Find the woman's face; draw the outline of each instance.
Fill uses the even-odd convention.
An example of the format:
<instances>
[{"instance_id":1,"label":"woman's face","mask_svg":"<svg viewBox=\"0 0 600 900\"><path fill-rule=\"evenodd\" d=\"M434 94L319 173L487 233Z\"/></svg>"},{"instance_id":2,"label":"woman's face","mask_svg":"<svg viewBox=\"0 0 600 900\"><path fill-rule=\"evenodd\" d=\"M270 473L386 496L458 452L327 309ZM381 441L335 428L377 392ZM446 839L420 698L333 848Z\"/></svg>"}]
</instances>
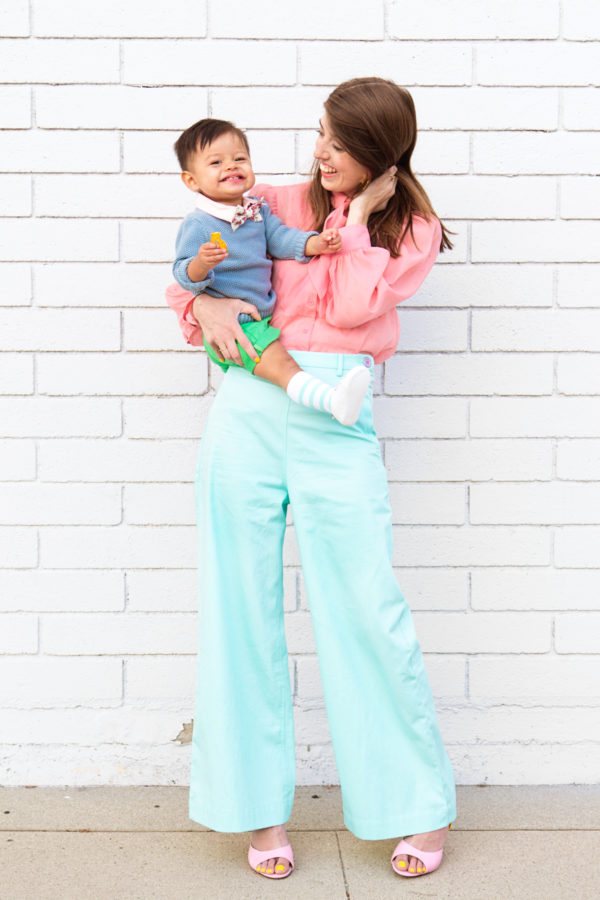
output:
<instances>
[{"instance_id":1,"label":"woman's face","mask_svg":"<svg viewBox=\"0 0 600 900\"><path fill-rule=\"evenodd\" d=\"M327 114L325 111L320 121L320 127L314 153L314 158L319 161L322 186L329 191L342 192L350 196L356 192L365 178L370 176L369 171L349 155L341 146L330 130Z\"/></svg>"}]
</instances>

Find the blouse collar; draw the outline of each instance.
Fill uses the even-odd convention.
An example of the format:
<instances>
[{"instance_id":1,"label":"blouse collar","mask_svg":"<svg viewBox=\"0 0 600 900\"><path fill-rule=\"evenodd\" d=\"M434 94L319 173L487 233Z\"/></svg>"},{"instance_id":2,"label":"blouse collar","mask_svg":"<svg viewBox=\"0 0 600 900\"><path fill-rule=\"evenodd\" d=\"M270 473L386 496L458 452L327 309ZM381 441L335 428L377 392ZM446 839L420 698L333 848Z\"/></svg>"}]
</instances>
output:
<instances>
[{"instance_id":1,"label":"blouse collar","mask_svg":"<svg viewBox=\"0 0 600 900\"><path fill-rule=\"evenodd\" d=\"M337 209L341 207L343 208L347 203L349 203L351 198L343 192L332 192L331 200L333 208Z\"/></svg>"},{"instance_id":2,"label":"blouse collar","mask_svg":"<svg viewBox=\"0 0 600 900\"><path fill-rule=\"evenodd\" d=\"M237 207L233 205L229 205L214 201L201 193L197 193L196 198L196 207L201 210L215 217L228 222L232 222L234 216L236 211ZM250 201L249 197L244 196L242 201L244 208Z\"/></svg>"}]
</instances>

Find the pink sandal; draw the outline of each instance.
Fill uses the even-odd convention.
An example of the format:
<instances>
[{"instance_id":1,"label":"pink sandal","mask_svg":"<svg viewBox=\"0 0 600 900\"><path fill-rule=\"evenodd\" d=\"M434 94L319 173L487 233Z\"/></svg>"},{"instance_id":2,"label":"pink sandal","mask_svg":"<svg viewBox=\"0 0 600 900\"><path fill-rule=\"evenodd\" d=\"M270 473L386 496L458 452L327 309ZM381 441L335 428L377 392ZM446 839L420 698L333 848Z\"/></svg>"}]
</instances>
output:
<instances>
[{"instance_id":1,"label":"pink sandal","mask_svg":"<svg viewBox=\"0 0 600 900\"><path fill-rule=\"evenodd\" d=\"M279 879L289 876L295 867L292 846L290 844L270 850L259 851L250 844L248 855L248 861L251 868L268 878ZM269 860L278 857L282 857L290 862L290 869L282 874L276 874L271 870L265 868L262 864ZM284 866L276 866L274 871L276 871Z\"/></svg>"},{"instance_id":2,"label":"pink sandal","mask_svg":"<svg viewBox=\"0 0 600 900\"><path fill-rule=\"evenodd\" d=\"M436 851L425 851L415 847L403 839L396 846L391 858L392 866L395 873L404 877L415 877L432 872L440 866L442 860L444 848ZM422 872L401 872L393 865L394 859L399 855L407 855L416 857L421 860L424 865ZM449 830L452 828L452 823L450 823Z\"/></svg>"}]
</instances>

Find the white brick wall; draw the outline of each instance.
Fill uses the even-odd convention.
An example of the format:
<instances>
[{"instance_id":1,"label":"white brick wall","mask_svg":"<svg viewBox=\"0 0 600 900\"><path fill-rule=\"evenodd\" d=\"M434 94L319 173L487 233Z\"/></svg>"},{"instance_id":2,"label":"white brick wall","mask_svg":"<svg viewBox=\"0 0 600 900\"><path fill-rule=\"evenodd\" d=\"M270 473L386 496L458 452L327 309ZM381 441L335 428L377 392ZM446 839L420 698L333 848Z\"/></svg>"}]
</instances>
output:
<instances>
[{"instance_id":1,"label":"white brick wall","mask_svg":"<svg viewBox=\"0 0 600 900\"><path fill-rule=\"evenodd\" d=\"M600 195L599 7L584 0L376 1L307 1L295 16L286 4L215 0L173 0L168 4L42 0L13 0L0 8L0 741L0 754L9 783L187 783L190 747L175 739L193 713L196 589L193 479L199 441L221 373L210 370L204 352L185 346L164 298L176 229L191 200L179 180L172 144L181 129L205 114L231 118L247 130L260 180L283 183L303 179L311 163L314 132L324 98L337 82L364 73L393 78L413 92L421 130L413 165L456 241L415 296L400 308L402 331L398 352L377 374L375 416L390 485L398 579L412 607L446 743L459 783L539 783L597 781L600 630ZM285 605L296 719L298 778L303 783L337 781L307 601L292 527L285 542Z\"/></svg>"}]
</instances>

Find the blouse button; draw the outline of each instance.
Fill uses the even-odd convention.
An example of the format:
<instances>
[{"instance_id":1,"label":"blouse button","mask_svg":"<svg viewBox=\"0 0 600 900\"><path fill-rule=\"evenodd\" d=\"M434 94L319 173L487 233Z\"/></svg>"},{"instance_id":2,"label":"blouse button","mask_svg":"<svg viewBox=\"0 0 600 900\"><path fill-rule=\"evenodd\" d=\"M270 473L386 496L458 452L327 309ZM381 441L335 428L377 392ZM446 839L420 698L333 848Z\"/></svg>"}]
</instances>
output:
<instances>
[{"instance_id":1,"label":"blouse button","mask_svg":"<svg viewBox=\"0 0 600 900\"><path fill-rule=\"evenodd\" d=\"M363 360L363 364L366 366L364 367L370 368L372 363L371 359L368 357L364 357Z\"/></svg>"}]
</instances>

